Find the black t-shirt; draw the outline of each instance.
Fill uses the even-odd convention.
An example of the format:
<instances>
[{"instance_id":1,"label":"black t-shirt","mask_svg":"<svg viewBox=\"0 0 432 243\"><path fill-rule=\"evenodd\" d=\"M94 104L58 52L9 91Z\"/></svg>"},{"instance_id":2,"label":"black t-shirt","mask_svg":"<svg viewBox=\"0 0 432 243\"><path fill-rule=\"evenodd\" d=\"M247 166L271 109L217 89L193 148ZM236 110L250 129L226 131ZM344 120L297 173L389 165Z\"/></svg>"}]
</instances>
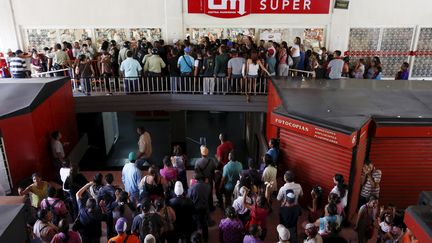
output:
<instances>
[{"instance_id":1,"label":"black t-shirt","mask_svg":"<svg viewBox=\"0 0 432 243\"><path fill-rule=\"evenodd\" d=\"M175 228L175 230L179 232L183 232L192 233L196 228L192 215L193 215L195 210L194 205L191 199L184 197L174 197L176 198L172 198L169 202L169 206L171 206L175 212L176 216L176 221L174 222Z\"/></svg>"},{"instance_id":2,"label":"black t-shirt","mask_svg":"<svg viewBox=\"0 0 432 243\"><path fill-rule=\"evenodd\" d=\"M178 63L179 56L173 56L175 57L170 57L168 60L169 72L171 76L180 76L180 72L177 66L177 61Z\"/></svg>"},{"instance_id":3,"label":"black t-shirt","mask_svg":"<svg viewBox=\"0 0 432 243\"><path fill-rule=\"evenodd\" d=\"M284 206L279 209L279 214L280 224L284 225L287 228L292 228L297 226L297 222L299 217L301 214L301 208L299 205L295 205L293 206L289 206L291 207Z\"/></svg>"},{"instance_id":4,"label":"black t-shirt","mask_svg":"<svg viewBox=\"0 0 432 243\"><path fill-rule=\"evenodd\" d=\"M79 218L81 223L83 227L82 226L79 230L80 234L85 237L101 237L102 233L102 229L101 222L106 220L106 215L101 213L100 209L96 208L94 211L90 212L86 209L84 200L78 200L79 212Z\"/></svg>"}]
</instances>

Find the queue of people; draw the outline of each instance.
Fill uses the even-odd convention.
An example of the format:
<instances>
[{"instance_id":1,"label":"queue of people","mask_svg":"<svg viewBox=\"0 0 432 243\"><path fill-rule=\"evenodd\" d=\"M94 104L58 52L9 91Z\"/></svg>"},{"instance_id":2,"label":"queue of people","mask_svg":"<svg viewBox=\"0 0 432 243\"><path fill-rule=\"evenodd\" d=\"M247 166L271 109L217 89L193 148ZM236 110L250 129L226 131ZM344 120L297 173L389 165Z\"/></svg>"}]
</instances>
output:
<instances>
[{"instance_id":1,"label":"queue of people","mask_svg":"<svg viewBox=\"0 0 432 243\"><path fill-rule=\"evenodd\" d=\"M22 195L31 195L29 202L31 206L28 224L30 242L79 243L93 243L100 242L103 232L102 222L106 223L106 233L108 242L124 243L145 242L163 243L168 242L209 242L210 237L209 228L216 224L219 232L219 241L223 243L254 243L269 242L271 236L276 234L280 242L298 243L347 242L351 243L356 242L364 243L371 239L376 239L381 243L409 243L418 242L403 222L403 211L396 209L393 205L379 206L380 182L383 173L367 160L364 165L362 172L359 208L354 224L350 224L347 212L349 191L343 175L336 173L332 179L335 187L329 192L326 204L323 199L323 189L318 185L312 188L308 210L304 210L305 195L302 185L296 182L295 172L289 170L284 172L283 177L285 184L279 187L277 183L277 177L280 166L278 139L270 139L268 150L260 162L249 159L246 167L236 159L235 145L223 132L219 136L220 143L216 150L216 158L209 157L209 148L203 145L199 148L201 156L194 165L193 178L187 181L186 171L187 159L180 146L174 146L172 154L164 157L162 168L158 168L152 160L151 135L142 126L136 130L140 136L137 153L131 151L121 173L121 185L115 185L113 173L97 173L90 182L79 170L76 164L68 164L62 151L61 132L55 131L52 135L53 155L57 156L55 163L63 163L59 171L63 186L57 187L45 181L36 173L32 175L33 183L25 188L19 188L18 193ZM218 222L214 221L214 212L220 207L226 215ZM270 220L278 222L276 229L271 227ZM147 173L142 177L142 168L147 168ZM149 166L142 166L143 158ZM212 201L215 194L218 202ZM300 218L308 218L304 223ZM277 207L277 214L272 213Z\"/></svg>"},{"instance_id":2,"label":"queue of people","mask_svg":"<svg viewBox=\"0 0 432 243\"><path fill-rule=\"evenodd\" d=\"M381 79L383 70L381 59L377 57L354 59L350 62L350 56L343 57L341 51L337 50L330 52L324 47L306 50L300 37L296 37L291 43L284 41L280 43L272 41L255 43L252 37L244 38L238 42L233 42L227 39L211 41L208 37L203 37L198 44L193 44L188 37L183 42L176 40L171 44L166 44L162 39L152 43L144 39L134 42L126 41L120 44L113 40L104 40L98 49L89 37L82 41L57 43L51 48L45 47L43 51L33 49L25 54L21 49L14 52L8 50L3 67L4 77L27 78L34 74L71 68L74 73L62 72L56 72L58 76L69 75L78 79L84 92L89 93L91 88L90 78L96 77L102 81L108 93L112 92L109 78L121 76L132 80L124 84L129 90L132 85L135 91L143 91L148 86L158 86L152 83L148 85L135 81L140 76L156 77L167 76L172 77L170 84L160 83L160 90L168 90L167 84L173 92L182 88L178 80L182 77L203 77L203 94L211 94L215 92L215 86L224 85L224 90L233 91L245 89L244 79L265 76L274 76L287 77L292 69L291 75L305 75L302 71L308 72L317 78L340 79L340 77L362 79ZM401 65L401 70L395 75L395 79L407 80L409 76L409 64L405 62ZM114 83L114 88L119 91L119 82L117 78ZM229 79L228 83L221 83L221 79ZM154 91L155 87L148 87ZM185 85L198 85L194 83Z\"/></svg>"}]
</instances>

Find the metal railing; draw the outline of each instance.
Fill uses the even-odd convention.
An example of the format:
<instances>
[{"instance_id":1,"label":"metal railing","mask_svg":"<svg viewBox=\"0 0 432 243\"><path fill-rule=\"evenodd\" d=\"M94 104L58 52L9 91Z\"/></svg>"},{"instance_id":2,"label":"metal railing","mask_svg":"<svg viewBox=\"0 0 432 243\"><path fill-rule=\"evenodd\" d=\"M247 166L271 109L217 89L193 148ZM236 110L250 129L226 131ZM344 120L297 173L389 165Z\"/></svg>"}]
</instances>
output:
<instances>
[{"instance_id":1,"label":"metal railing","mask_svg":"<svg viewBox=\"0 0 432 243\"><path fill-rule=\"evenodd\" d=\"M143 76L139 77L93 77L73 78L72 82L77 91L85 95L100 95L141 94L170 93L173 94L193 94L216 95L236 94L257 95L266 95L267 91L268 77L244 77L239 78L215 77L204 77L182 76L177 77L163 76Z\"/></svg>"}]
</instances>

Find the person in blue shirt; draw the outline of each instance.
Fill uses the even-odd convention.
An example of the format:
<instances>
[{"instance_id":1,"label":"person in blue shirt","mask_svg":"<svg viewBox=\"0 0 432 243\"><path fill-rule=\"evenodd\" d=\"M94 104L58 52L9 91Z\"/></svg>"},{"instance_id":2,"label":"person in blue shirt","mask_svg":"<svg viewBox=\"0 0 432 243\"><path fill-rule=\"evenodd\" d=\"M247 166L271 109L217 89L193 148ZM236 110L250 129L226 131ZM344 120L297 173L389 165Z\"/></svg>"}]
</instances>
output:
<instances>
[{"instance_id":1,"label":"person in blue shirt","mask_svg":"<svg viewBox=\"0 0 432 243\"><path fill-rule=\"evenodd\" d=\"M130 201L136 203L138 202L139 194L139 188L138 186L141 180L141 172L138 168L135 163L136 159L136 156L134 152L130 152L128 157L129 161L124 166L122 172L122 181L125 187L125 191L129 193L130 197Z\"/></svg>"},{"instance_id":2,"label":"person in blue shirt","mask_svg":"<svg viewBox=\"0 0 432 243\"><path fill-rule=\"evenodd\" d=\"M125 78L125 92L131 92L135 91L136 92L143 89L142 88L140 82L138 82L140 73L142 70L142 68L140 64L137 60L132 57L133 55L132 51L128 50L126 54L127 58L122 62L120 66L120 70Z\"/></svg>"},{"instance_id":3,"label":"person in blue shirt","mask_svg":"<svg viewBox=\"0 0 432 243\"><path fill-rule=\"evenodd\" d=\"M277 161L279 153L279 143L278 139L274 138L271 138L269 142L269 150L265 153L271 156L274 163L275 164L277 164Z\"/></svg>"},{"instance_id":4,"label":"person in blue shirt","mask_svg":"<svg viewBox=\"0 0 432 243\"><path fill-rule=\"evenodd\" d=\"M194 73L193 72L195 62L194 58L189 55L190 51L191 51L190 47L186 47L184 50L184 55L179 57L177 64L177 65L180 70L181 74L181 76L190 76Z\"/></svg>"},{"instance_id":5,"label":"person in blue shirt","mask_svg":"<svg viewBox=\"0 0 432 243\"><path fill-rule=\"evenodd\" d=\"M240 178L240 174L243 168L241 163L235 160L235 156L233 151L231 151L228 156L229 161L223 168L222 179L220 184L220 188L224 187L225 191L225 206L227 207L231 205L232 204L231 200L235 185Z\"/></svg>"}]
</instances>

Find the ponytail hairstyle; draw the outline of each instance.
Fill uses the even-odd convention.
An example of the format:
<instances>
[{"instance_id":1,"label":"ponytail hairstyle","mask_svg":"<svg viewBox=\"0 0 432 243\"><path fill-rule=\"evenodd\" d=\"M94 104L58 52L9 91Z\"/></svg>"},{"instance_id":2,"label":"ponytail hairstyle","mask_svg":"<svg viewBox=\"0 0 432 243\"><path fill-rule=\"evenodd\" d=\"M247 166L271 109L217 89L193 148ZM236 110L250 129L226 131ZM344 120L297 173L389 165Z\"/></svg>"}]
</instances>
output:
<instances>
[{"instance_id":1,"label":"ponytail hairstyle","mask_svg":"<svg viewBox=\"0 0 432 243\"><path fill-rule=\"evenodd\" d=\"M62 233L61 238L63 242L68 242L70 238L69 233L68 235L69 229L69 223L67 219L65 218L66 219L61 219L58 226L59 228L59 232Z\"/></svg>"},{"instance_id":2,"label":"ponytail hairstyle","mask_svg":"<svg viewBox=\"0 0 432 243\"><path fill-rule=\"evenodd\" d=\"M336 174L335 174L334 178L337 183L337 187L339 192L340 198L344 198L346 194L347 185L345 184L344 183L344 176L338 173Z\"/></svg>"},{"instance_id":3,"label":"ponytail hairstyle","mask_svg":"<svg viewBox=\"0 0 432 243\"><path fill-rule=\"evenodd\" d=\"M227 218L231 219L235 219L237 215L235 209L231 206L227 207L225 210L225 214Z\"/></svg>"}]
</instances>

